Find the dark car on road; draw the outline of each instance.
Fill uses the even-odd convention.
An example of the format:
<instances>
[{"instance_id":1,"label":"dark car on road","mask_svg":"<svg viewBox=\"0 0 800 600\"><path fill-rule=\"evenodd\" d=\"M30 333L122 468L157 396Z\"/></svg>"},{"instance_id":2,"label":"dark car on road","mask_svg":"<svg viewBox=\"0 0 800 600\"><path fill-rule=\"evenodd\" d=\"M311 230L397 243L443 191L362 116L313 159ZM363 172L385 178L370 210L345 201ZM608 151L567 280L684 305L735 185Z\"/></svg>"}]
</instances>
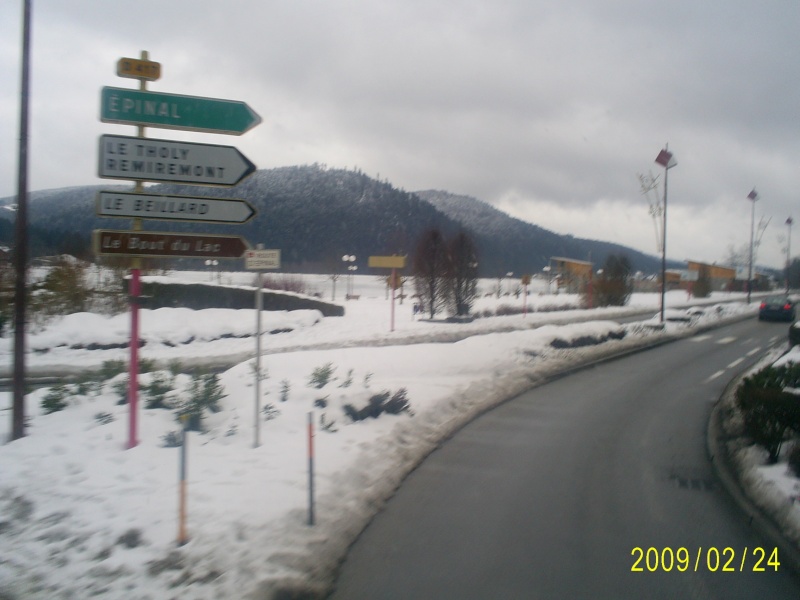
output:
<instances>
[{"instance_id":1,"label":"dark car on road","mask_svg":"<svg viewBox=\"0 0 800 600\"><path fill-rule=\"evenodd\" d=\"M794 321L795 315L795 304L790 297L784 295L782 296L771 296L764 299L760 305L758 318L762 321L767 320Z\"/></svg>"}]
</instances>

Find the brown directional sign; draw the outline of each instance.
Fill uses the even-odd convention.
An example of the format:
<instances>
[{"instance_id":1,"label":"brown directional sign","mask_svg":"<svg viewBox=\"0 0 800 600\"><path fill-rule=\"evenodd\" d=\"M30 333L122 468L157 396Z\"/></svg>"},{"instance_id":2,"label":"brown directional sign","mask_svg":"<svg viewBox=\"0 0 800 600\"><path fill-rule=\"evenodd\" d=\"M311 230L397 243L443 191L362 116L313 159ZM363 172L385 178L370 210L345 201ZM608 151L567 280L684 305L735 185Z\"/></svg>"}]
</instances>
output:
<instances>
[{"instance_id":1,"label":"brown directional sign","mask_svg":"<svg viewBox=\"0 0 800 600\"><path fill-rule=\"evenodd\" d=\"M133 231L94 230L94 244L95 254L101 256L164 257L207 258L240 258L249 247L247 241L238 236L230 236Z\"/></svg>"}]
</instances>

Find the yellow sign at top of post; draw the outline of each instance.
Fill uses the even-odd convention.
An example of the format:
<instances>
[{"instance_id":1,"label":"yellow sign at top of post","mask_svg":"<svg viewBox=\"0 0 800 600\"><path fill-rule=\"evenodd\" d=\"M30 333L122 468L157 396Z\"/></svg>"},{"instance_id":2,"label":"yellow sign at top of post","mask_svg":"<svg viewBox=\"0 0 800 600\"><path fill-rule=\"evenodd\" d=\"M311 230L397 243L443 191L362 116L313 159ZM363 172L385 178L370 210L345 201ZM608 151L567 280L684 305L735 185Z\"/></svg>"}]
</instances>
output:
<instances>
[{"instance_id":1,"label":"yellow sign at top of post","mask_svg":"<svg viewBox=\"0 0 800 600\"><path fill-rule=\"evenodd\" d=\"M123 57L117 63L117 75L121 77L150 81L154 81L160 79L161 75L161 63L147 60Z\"/></svg>"},{"instance_id":2,"label":"yellow sign at top of post","mask_svg":"<svg viewBox=\"0 0 800 600\"><path fill-rule=\"evenodd\" d=\"M405 267L407 257L403 256L391 255L393 256L370 256L368 260L368 266L375 268L397 268L401 269Z\"/></svg>"}]
</instances>

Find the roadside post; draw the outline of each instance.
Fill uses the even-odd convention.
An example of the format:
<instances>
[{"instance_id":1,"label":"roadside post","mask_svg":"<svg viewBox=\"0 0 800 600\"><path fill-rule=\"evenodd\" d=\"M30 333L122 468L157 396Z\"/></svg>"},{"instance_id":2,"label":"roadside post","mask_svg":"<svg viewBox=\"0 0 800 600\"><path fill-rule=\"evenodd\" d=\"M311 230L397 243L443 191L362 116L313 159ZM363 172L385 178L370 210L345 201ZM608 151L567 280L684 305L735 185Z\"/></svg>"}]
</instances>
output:
<instances>
[{"instance_id":1,"label":"roadside post","mask_svg":"<svg viewBox=\"0 0 800 600\"><path fill-rule=\"evenodd\" d=\"M178 519L179 523L177 544L181 546L185 545L188 541L187 526L186 527L187 515L187 447L188 441L187 428L189 417L188 413L180 416L182 425L179 471L179 512Z\"/></svg>"},{"instance_id":2,"label":"roadside post","mask_svg":"<svg viewBox=\"0 0 800 600\"><path fill-rule=\"evenodd\" d=\"M523 318L527 317L527 307L528 287L531 282L531 275L526 274L522 276L521 281L523 288Z\"/></svg>"},{"instance_id":3,"label":"roadside post","mask_svg":"<svg viewBox=\"0 0 800 600\"><path fill-rule=\"evenodd\" d=\"M390 331L394 333L395 327L395 296L397 277L397 269L401 269L405 268L406 262L406 256L393 255L389 256L370 256L368 260L368 266L374 268L388 268L392 270L390 278L391 296L391 310Z\"/></svg>"},{"instance_id":4,"label":"roadside post","mask_svg":"<svg viewBox=\"0 0 800 600\"><path fill-rule=\"evenodd\" d=\"M256 330L255 369L255 401L254 424L254 449L260 446L260 423L261 375L261 341L262 331L261 314L263 306L263 270L280 268L280 250L265 250L262 244L258 244L256 250L249 250L245 252L245 269L257 271L257 279L255 289Z\"/></svg>"},{"instance_id":5,"label":"roadside post","mask_svg":"<svg viewBox=\"0 0 800 600\"><path fill-rule=\"evenodd\" d=\"M258 125L262 120L245 102L153 92L147 89L147 83L161 78L161 64L150 60L148 51L142 51L140 58L121 58L117 63L116 76L139 80L138 89L107 87L101 89L100 122L136 126L137 136L101 135L99 147L98 177L135 181L133 192L100 191L96 199L96 213L98 217L132 218L131 230L125 231L95 230L93 235L95 256L119 256L131 258L131 275L129 290L131 336L129 364L129 449L137 446L139 315L141 288L141 257L194 258L240 258L249 245L242 237L230 236L145 232L142 225L143 219L239 224L249 221L255 214L253 207L240 199L172 196L145 193L144 181L181 183L191 185L232 187L253 173L257 167L234 147L146 138L145 127L240 135Z\"/></svg>"},{"instance_id":6,"label":"roadside post","mask_svg":"<svg viewBox=\"0 0 800 600\"><path fill-rule=\"evenodd\" d=\"M315 519L314 476L314 438L313 411L308 413L308 424L307 428L308 434L308 484L309 496L308 519L308 525L312 527L315 523Z\"/></svg>"}]
</instances>

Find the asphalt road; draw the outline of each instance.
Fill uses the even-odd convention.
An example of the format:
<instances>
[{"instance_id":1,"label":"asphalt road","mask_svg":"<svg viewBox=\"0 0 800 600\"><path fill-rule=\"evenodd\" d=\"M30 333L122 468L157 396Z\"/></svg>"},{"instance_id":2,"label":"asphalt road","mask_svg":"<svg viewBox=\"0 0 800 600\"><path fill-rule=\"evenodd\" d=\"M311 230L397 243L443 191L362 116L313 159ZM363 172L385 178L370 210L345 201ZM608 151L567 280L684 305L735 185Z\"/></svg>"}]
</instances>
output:
<instances>
[{"instance_id":1,"label":"asphalt road","mask_svg":"<svg viewBox=\"0 0 800 600\"><path fill-rule=\"evenodd\" d=\"M749 320L584 370L528 392L474 421L430 456L409 477L352 548L341 570L333 600L394 599L674 598L704 599L800 598L800 584L785 566L768 566L773 547L759 537L716 481L706 453L705 434L711 408L731 379L756 361L770 345L785 343L787 326Z\"/></svg>"}]
</instances>

